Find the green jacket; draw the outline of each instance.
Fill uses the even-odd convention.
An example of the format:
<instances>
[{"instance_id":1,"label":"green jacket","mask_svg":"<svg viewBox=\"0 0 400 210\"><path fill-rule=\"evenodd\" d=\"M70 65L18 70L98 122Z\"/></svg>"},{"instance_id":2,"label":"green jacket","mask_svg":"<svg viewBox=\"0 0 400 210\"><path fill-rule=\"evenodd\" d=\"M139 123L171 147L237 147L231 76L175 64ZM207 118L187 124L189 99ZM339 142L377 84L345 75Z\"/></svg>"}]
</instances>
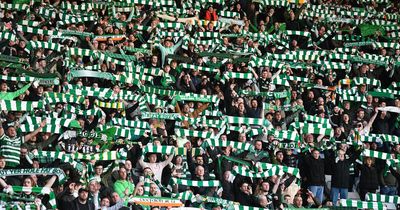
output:
<instances>
[{"instance_id":1,"label":"green jacket","mask_svg":"<svg viewBox=\"0 0 400 210\"><path fill-rule=\"evenodd\" d=\"M24 87L14 92L0 92L0 100L12 100L22 94L26 92L25 91L31 86L31 83L24 86Z\"/></svg>"}]
</instances>

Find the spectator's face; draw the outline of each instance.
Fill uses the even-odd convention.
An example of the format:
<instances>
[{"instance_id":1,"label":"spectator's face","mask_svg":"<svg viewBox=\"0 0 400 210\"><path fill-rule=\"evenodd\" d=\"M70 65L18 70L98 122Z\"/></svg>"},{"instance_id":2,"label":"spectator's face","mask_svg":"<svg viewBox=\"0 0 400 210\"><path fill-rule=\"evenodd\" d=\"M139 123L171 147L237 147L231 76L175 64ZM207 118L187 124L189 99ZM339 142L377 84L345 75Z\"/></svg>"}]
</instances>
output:
<instances>
[{"instance_id":1,"label":"spectator's face","mask_svg":"<svg viewBox=\"0 0 400 210\"><path fill-rule=\"evenodd\" d=\"M365 74L368 70L369 68L369 66L365 64L361 67L361 73Z\"/></svg>"},{"instance_id":2,"label":"spectator's face","mask_svg":"<svg viewBox=\"0 0 400 210\"><path fill-rule=\"evenodd\" d=\"M120 195L119 197L118 193L115 192L111 194L113 195L111 196L113 203L117 203L120 199Z\"/></svg>"},{"instance_id":3,"label":"spectator's face","mask_svg":"<svg viewBox=\"0 0 400 210\"><path fill-rule=\"evenodd\" d=\"M252 100L251 104L253 108L257 108L258 107L258 103L257 100Z\"/></svg>"},{"instance_id":4,"label":"spectator's face","mask_svg":"<svg viewBox=\"0 0 400 210\"><path fill-rule=\"evenodd\" d=\"M28 151L28 149L26 148L22 148L20 149L21 157L25 157L27 155Z\"/></svg>"},{"instance_id":5,"label":"spectator's face","mask_svg":"<svg viewBox=\"0 0 400 210\"><path fill-rule=\"evenodd\" d=\"M25 180L24 178L23 186L26 187L33 187L33 184L31 179L27 178Z\"/></svg>"},{"instance_id":6,"label":"spectator's face","mask_svg":"<svg viewBox=\"0 0 400 210\"><path fill-rule=\"evenodd\" d=\"M222 141L226 141L227 140L227 136L224 134L220 136L222 137L220 138Z\"/></svg>"},{"instance_id":7,"label":"spectator's face","mask_svg":"<svg viewBox=\"0 0 400 210\"><path fill-rule=\"evenodd\" d=\"M204 161L202 157L198 156L197 158L196 156L196 163L199 165L203 165L204 163Z\"/></svg>"},{"instance_id":8,"label":"spectator's face","mask_svg":"<svg viewBox=\"0 0 400 210\"><path fill-rule=\"evenodd\" d=\"M125 180L126 180L127 177L127 173L125 168L121 168L119 171L119 175L120 179Z\"/></svg>"},{"instance_id":9,"label":"spectator's face","mask_svg":"<svg viewBox=\"0 0 400 210\"><path fill-rule=\"evenodd\" d=\"M290 19L293 20L295 19L295 15L293 11L291 11L290 14Z\"/></svg>"},{"instance_id":10,"label":"spectator's face","mask_svg":"<svg viewBox=\"0 0 400 210\"><path fill-rule=\"evenodd\" d=\"M101 200L101 204L99 204L103 207L110 207L110 200L106 197Z\"/></svg>"},{"instance_id":11,"label":"spectator's face","mask_svg":"<svg viewBox=\"0 0 400 210\"><path fill-rule=\"evenodd\" d=\"M270 187L268 182L263 182L262 185L262 189L264 192L268 192Z\"/></svg>"},{"instance_id":12,"label":"spectator's face","mask_svg":"<svg viewBox=\"0 0 400 210\"><path fill-rule=\"evenodd\" d=\"M172 47L173 43L172 45L172 42L169 40L165 42L165 45L167 48Z\"/></svg>"},{"instance_id":13,"label":"spectator's face","mask_svg":"<svg viewBox=\"0 0 400 210\"><path fill-rule=\"evenodd\" d=\"M7 130L8 136L12 138L16 137L16 133L17 135L16 130L15 128L11 126L11 128L10 126Z\"/></svg>"},{"instance_id":14,"label":"spectator's face","mask_svg":"<svg viewBox=\"0 0 400 210\"><path fill-rule=\"evenodd\" d=\"M68 186L70 192L73 192L75 189L77 185L74 183L70 183Z\"/></svg>"},{"instance_id":15,"label":"spectator's face","mask_svg":"<svg viewBox=\"0 0 400 210\"><path fill-rule=\"evenodd\" d=\"M276 112L275 117L276 120L279 121L282 119L281 113L280 112Z\"/></svg>"},{"instance_id":16,"label":"spectator's face","mask_svg":"<svg viewBox=\"0 0 400 210\"><path fill-rule=\"evenodd\" d=\"M182 164L183 160L182 162L182 157L181 156L177 156L176 159L175 163L179 165Z\"/></svg>"},{"instance_id":17,"label":"spectator's face","mask_svg":"<svg viewBox=\"0 0 400 210\"><path fill-rule=\"evenodd\" d=\"M240 188L241 191L246 194L250 194L249 185L247 183L243 183L241 187Z\"/></svg>"},{"instance_id":18,"label":"spectator's face","mask_svg":"<svg viewBox=\"0 0 400 210\"><path fill-rule=\"evenodd\" d=\"M42 86L39 86L37 90L38 95L39 94L42 94L44 90Z\"/></svg>"},{"instance_id":19,"label":"spectator's face","mask_svg":"<svg viewBox=\"0 0 400 210\"><path fill-rule=\"evenodd\" d=\"M308 96L311 100L312 99L314 98L314 94L311 90L308 94Z\"/></svg>"},{"instance_id":20,"label":"spectator's face","mask_svg":"<svg viewBox=\"0 0 400 210\"><path fill-rule=\"evenodd\" d=\"M371 166L372 164L372 159L371 158L367 158L366 160L366 164L367 166Z\"/></svg>"},{"instance_id":21,"label":"spectator's face","mask_svg":"<svg viewBox=\"0 0 400 210\"><path fill-rule=\"evenodd\" d=\"M196 169L196 174L199 178L200 177L204 176L204 168L200 166L199 165Z\"/></svg>"},{"instance_id":22,"label":"spectator's face","mask_svg":"<svg viewBox=\"0 0 400 210\"><path fill-rule=\"evenodd\" d=\"M4 169L2 168L6 167L6 160L2 158L1 160L0 158L0 169Z\"/></svg>"},{"instance_id":23,"label":"spectator's face","mask_svg":"<svg viewBox=\"0 0 400 210\"><path fill-rule=\"evenodd\" d=\"M246 140L246 135L242 133L240 134L239 135L239 140L238 138L239 142L245 142Z\"/></svg>"},{"instance_id":24,"label":"spectator's face","mask_svg":"<svg viewBox=\"0 0 400 210\"><path fill-rule=\"evenodd\" d=\"M149 162L151 163L155 163L157 160L157 155L155 154L151 154L149 157Z\"/></svg>"},{"instance_id":25,"label":"spectator's face","mask_svg":"<svg viewBox=\"0 0 400 210\"><path fill-rule=\"evenodd\" d=\"M202 89L200 93L202 95L207 95L207 90L206 89Z\"/></svg>"},{"instance_id":26,"label":"spectator's face","mask_svg":"<svg viewBox=\"0 0 400 210\"><path fill-rule=\"evenodd\" d=\"M137 189L136 194L139 195L143 195L144 194L144 190L142 186L138 186Z\"/></svg>"},{"instance_id":27,"label":"spectator's face","mask_svg":"<svg viewBox=\"0 0 400 210\"><path fill-rule=\"evenodd\" d=\"M364 111L360 111L357 113L357 117L360 119L364 119L365 114Z\"/></svg>"},{"instance_id":28,"label":"spectator's face","mask_svg":"<svg viewBox=\"0 0 400 210\"><path fill-rule=\"evenodd\" d=\"M315 159L319 159L320 152L316 150L314 150L312 154L312 155Z\"/></svg>"},{"instance_id":29,"label":"spectator's face","mask_svg":"<svg viewBox=\"0 0 400 210\"><path fill-rule=\"evenodd\" d=\"M132 169L132 165L131 161L127 160L125 163L125 166L126 170L131 170Z\"/></svg>"},{"instance_id":30,"label":"spectator's face","mask_svg":"<svg viewBox=\"0 0 400 210\"><path fill-rule=\"evenodd\" d=\"M7 92L7 84L6 83L2 83L0 88L1 88L2 93L3 92Z\"/></svg>"},{"instance_id":31,"label":"spectator's face","mask_svg":"<svg viewBox=\"0 0 400 210\"><path fill-rule=\"evenodd\" d=\"M157 195L158 188L156 184L152 183L154 184L151 184L150 189L150 193L153 195Z\"/></svg>"},{"instance_id":32,"label":"spectator's face","mask_svg":"<svg viewBox=\"0 0 400 210\"><path fill-rule=\"evenodd\" d=\"M300 196L296 196L294 200L294 205L297 207L301 207L302 205L302 198Z\"/></svg>"},{"instance_id":33,"label":"spectator's face","mask_svg":"<svg viewBox=\"0 0 400 210\"><path fill-rule=\"evenodd\" d=\"M360 91L361 93L365 93L366 91L366 84L365 86L364 84L360 86Z\"/></svg>"},{"instance_id":34,"label":"spectator's face","mask_svg":"<svg viewBox=\"0 0 400 210\"><path fill-rule=\"evenodd\" d=\"M224 171L224 180L228 181L231 173L230 171L226 171L225 173Z\"/></svg>"},{"instance_id":35,"label":"spectator's face","mask_svg":"<svg viewBox=\"0 0 400 210\"><path fill-rule=\"evenodd\" d=\"M395 152L399 154L400 152L400 145L395 145L394 150ZM1 169L1 164L0 167Z\"/></svg>"},{"instance_id":36,"label":"spectator's face","mask_svg":"<svg viewBox=\"0 0 400 210\"><path fill-rule=\"evenodd\" d=\"M342 132L341 128L339 127L335 129L335 134L338 136L340 136Z\"/></svg>"},{"instance_id":37,"label":"spectator's face","mask_svg":"<svg viewBox=\"0 0 400 210\"><path fill-rule=\"evenodd\" d=\"M259 201L260 206L265 208L265 206L266 208L268 204L268 200L266 196L260 196Z\"/></svg>"},{"instance_id":38,"label":"spectator's face","mask_svg":"<svg viewBox=\"0 0 400 210\"><path fill-rule=\"evenodd\" d=\"M165 65L164 71L165 73L169 73L171 68L168 64L166 67Z\"/></svg>"},{"instance_id":39,"label":"spectator's face","mask_svg":"<svg viewBox=\"0 0 400 210\"><path fill-rule=\"evenodd\" d=\"M78 121L82 129L83 127L84 129L85 123L86 122L82 119L79 119Z\"/></svg>"},{"instance_id":40,"label":"spectator's face","mask_svg":"<svg viewBox=\"0 0 400 210\"><path fill-rule=\"evenodd\" d=\"M287 204L291 204L292 203L291 198L291 196L290 195L286 195L284 198L284 202Z\"/></svg>"},{"instance_id":41,"label":"spectator's face","mask_svg":"<svg viewBox=\"0 0 400 210\"><path fill-rule=\"evenodd\" d=\"M350 121L349 120L349 116L346 114L343 115L343 120L346 122Z\"/></svg>"},{"instance_id":42,"label":"spectator's face","mask_svg":"<svg viewBox=\"0 0 400 210\"><path fill-rule=\"evenodd\" d=\"M324 103L324 99L323 98L319 98L318 100L318 104L321 105L325 104Z\"/></svg>"},{"instance_id":43,"label":"spectator's face","mask_svg":"<svg viewBox=\"0 0 400 210\"><path fill-rule=\"evenodd\" d=\"M345 159L345 155L344 151L339 151L338 158L339 156L339 160L343 161Z\"/></svg>"},{"instance_id":44,"label":"spectator's face","mask_svg":"<svg viewBox=\"0 0 400 210\"><path fill-rule=\"evenodd\" d=\"M255 144L255 149L258 150L262 150L262 142L261 141L257 141Z\"/></svg>"},{"instance_id":45,"label":"spectator's face","mask_svg":"<svg viewBox=\"0 0 400 210\"><path fill-rule=\"evenodd\" d=\"M89 184L89 188L90 192L94 193L98 190L97 187L97 182L95 181L91 181Z\"/></svg>"},{"instance_id":46,"label":"spectator's face","mask_svg":"<svg viewBox=\"0 0 400 210\"><path fill-rule=\"evenodd\" d=\"M158 57L157 56L153 56L152 58L151 56L151 61L153 64L158 62Z\"/></svg>"},{"instance_id":47,"label":"spectator's face","mask_svg":"<svg viewBox=\"0 0 400 210\"><path fill-rule=\"evenodd\" d=\"M278 161L282 161L283 159L283 153L279 152L278 154L277 152L276 158Z\"/></svg>"},{"instance_id":48,"label":"spectator's face","mask_svg":"<svg viewBox=\"0 0 400 210\"><path fill-rule=\"evenodd\" d=\"M120 91L121 90L119 86L117 86L117 85L113 87L113 90L115 94L118 94Z\"/></svg>"},{"instance_id":49,"label":"spectator's face","mask_svg":"<svg viewBox=\"0 0 400 210\"><path fill-rule=\"evenodd\" d=\"M245 111L245 107L243 103L240 103L238 107L238 108L240 112L244 112Z\"/></svg>"}]
</instances>

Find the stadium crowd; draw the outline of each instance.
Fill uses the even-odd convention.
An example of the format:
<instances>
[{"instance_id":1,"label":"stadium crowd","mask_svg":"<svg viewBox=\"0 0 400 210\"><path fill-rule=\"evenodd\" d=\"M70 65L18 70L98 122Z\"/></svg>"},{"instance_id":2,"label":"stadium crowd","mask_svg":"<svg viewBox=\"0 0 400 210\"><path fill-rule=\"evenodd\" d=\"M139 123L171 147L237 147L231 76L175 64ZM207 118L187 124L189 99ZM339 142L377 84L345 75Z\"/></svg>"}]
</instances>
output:
<instances>
[{"instance_id":1,"label":"stadium crowd","mask_svg":"<svg viewBox=\"0 0 400 210\"><path fill-rule=\"evenodd\" d=\"M143 0L10 0L0 2L0 191L0 209L26 209L95 210L102 209L282 209L301 208L396 209L399 203L400 183L400 51L399 0L393 0Z\"/></svg>"}]
</instances>

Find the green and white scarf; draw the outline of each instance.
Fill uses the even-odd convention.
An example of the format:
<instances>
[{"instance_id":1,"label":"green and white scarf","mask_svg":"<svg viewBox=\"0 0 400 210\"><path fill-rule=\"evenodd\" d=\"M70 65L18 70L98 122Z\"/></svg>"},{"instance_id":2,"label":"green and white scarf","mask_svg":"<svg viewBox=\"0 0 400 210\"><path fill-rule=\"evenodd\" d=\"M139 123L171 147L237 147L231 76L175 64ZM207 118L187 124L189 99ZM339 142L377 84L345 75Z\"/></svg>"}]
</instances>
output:
<instances>
[{"instance_id":1,"label":"green and white scarf","mask_svg":"<svg viewBox=\"0 0 400 210\"><path fill-rule=\"evenodd\" d=\"M396 204L400 204L400 197L398 196L392 196L380 194L370 193L369 192L366 196L366 200L369 201L374 202L391 203Z\"/></svg>"},{"instance_id":2,"label":"green and white scarf","mask_svg":"<svg viewBox=\"0 0 400 210\"><path fill-rule=\"evenodd\" d=\"M187 186L194 187L219 187L221 184L219 180L215 180L201 181L188 180L175 178L172 178L172 182L175 184Z\"/></svg>"},{"instance_id":3,"label":"green and white scarf","mask_svg":"<svg viewBox=\"0 0 400 210\"><path fill-rule=\"evenodd\" d=\"M347 207L353 207L361 209L386 209L385 205L383 203L379 202L370 202L358 200L344 199L340 199L340 206Z\"/></svg>"},{"instance_id":4,"label":"green and white scarf","mask_svg":"<svg viewBox=\"0 0 400 210\"><path fill-rule=\"evenodd\" d=\"M12 192L19 192L32 193L47 194L51 197L50 198L49 202L52 208L52 209L56 209L56 202L55 195L51 188L47 187L31 187L15 186L11 186Z\"/></svg>"}]
</instances>

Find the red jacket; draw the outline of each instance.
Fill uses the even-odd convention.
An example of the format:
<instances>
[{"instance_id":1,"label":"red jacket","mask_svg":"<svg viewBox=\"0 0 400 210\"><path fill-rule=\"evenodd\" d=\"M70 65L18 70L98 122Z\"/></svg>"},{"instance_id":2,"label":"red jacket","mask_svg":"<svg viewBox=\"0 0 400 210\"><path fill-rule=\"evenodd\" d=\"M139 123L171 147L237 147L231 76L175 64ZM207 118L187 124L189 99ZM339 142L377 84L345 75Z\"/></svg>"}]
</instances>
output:
<instances>
[{"instance_id":1,"label":"red jacket","mask_svg":"<svg viewBox=\"0 0 400 210\"><path fill-rule=\"evenodd\" d=\"M213 21L217 21L218 19L218 17L215 11L212 12L212 13L208 10L206 11L205 20Z\"/></svg>"}]
</instances>

